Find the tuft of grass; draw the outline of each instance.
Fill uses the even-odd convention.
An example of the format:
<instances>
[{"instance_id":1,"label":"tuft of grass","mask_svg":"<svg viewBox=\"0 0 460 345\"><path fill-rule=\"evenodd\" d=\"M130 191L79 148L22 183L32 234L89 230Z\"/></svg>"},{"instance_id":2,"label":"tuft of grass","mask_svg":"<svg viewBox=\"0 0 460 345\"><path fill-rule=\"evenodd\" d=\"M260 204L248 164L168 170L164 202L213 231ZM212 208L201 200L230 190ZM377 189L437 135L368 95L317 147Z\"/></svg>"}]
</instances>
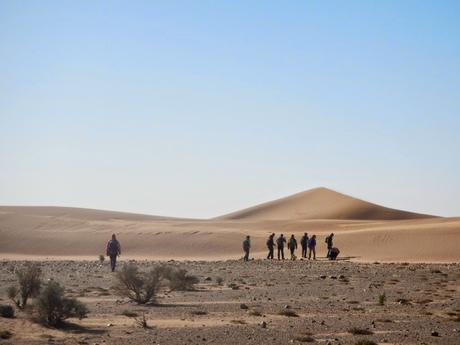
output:
<instances>
[{"instance_id":1,"label":"tuft of grass","mask_svg":"<svg viewBox=\"0 0 460 345\"><path fill-rule=\"evenodd\" d=\"M386 294L384 293L380 294L379 293L378 300L379 305L383 306L385 304L386 300Z\"/></svg>"},{"instance_id":2,"label":"tuft of grass","mask_svg":"<svg viewBox=\"0 0 460 345\"><path fill-rule=\"evenodd\" d=\"M288 309L284 309L282 310L277 314L280 315L288 317L299 317L299 316L294 310Z\"/></svg>"},{"instance_id":3,"label":"tuft of grass","mask_svg":"<svg viewBox=\"0 0 460 345\"><path fill-rule=\"evenodd\" d=\"M374 333L371 331L366 329L356 328L358 327L353 327L348 330L348 332L354 335L371 335Z\"/></svg>"},{"instance_id":4,"label":"tuft of grass","mask_svg":"<svg viewBox=\"0 0 460 345\"><path fill-rule=\"evenodd\" d=\"M239 319L236 319L229 321L234 324L246 324L246 321L244 320Z\"/></svg>"},{"instance_id":5,"label":"tuft of grass","mask_svg":"<svg viewBox=\"0 0 460 345\"><path fill-rule=\"evenodd\" d=\"M100 254L98 258L99 262L102 264L104 262L105 258L106 257L102 254Z\"/></svg>"},{"instance_id":6,"label":"tuft of grass","mask_svg":"<svg viewBox=\"0 0 460 345\"><path fill-rule=\"evenodd\" d=\"M256 310L250 310L249 313L249 315L254 316L262 316L262 313L260 311Z\"/></svg>"},{"instance_id":7,"label":"tuft of grass","mask_svg":"<svg viewBox=\"0 0 460 345\"><path fill-rule=\"evenodd\" d=\"M217 278L216 276L216 280L215 278L217 284L220 286L223 284L224 280L222 277L218 276Z\"/></svg>"},{"instance_id":8,"label":"tuft of grass","mask_svg":"<svg viewBox=\"0 0 460 345\"><path fill-rule=\"evenodd\" d=\"M199 310L194 310L196 311L191 311L191 314L194 315L205 315L209 314L205 311Z\"/></svg>"}]
</instances>

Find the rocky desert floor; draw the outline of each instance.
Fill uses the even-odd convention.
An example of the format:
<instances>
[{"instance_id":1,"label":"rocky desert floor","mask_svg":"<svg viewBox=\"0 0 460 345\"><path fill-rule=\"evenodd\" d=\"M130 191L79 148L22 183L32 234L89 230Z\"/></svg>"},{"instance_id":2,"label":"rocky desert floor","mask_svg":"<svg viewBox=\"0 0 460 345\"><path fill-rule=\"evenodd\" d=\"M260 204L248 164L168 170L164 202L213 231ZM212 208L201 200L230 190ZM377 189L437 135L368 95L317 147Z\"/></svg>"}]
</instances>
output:
<instances>
[{"instance_id":1,"label":"rocky desert floor","mask_svg":"<svg viewBox=\"0 0 460 345\"><path fill-rule=\"evenodd\" d=\"M332 262L323 260L313 261L278 261L256 260L245 262L235 260L211 262L199 261L171 261L166 264L184 268L199 278L195 291L172 292L165 288L160 291L155 304L141 306L117 295L112 288L116 282L116 274L109 272L109 264L89 261L40 261L45 280L54 279L66 287L67 295L77 298L89 307L88 317L82 320L69 319L70 325L63 329L47 328L32 321L30 313L17 312L14 319L0 318L0 329L12 332L11 339L0 340L4 344L242 344L286 344L290 343L357 344L365 339L381 344L460 344L460 264L358 263L343 260ZM2 260L0 264L0 304L10 304L5 289L16 282L14 271L25 262ZM159 262L152 261L136 261L140 268L146 270ZM144 314L149 327L143 328L137 322ZM385 294L386 299L383 305L378 304L380 294Z\"/></svg>"}]
</instances>

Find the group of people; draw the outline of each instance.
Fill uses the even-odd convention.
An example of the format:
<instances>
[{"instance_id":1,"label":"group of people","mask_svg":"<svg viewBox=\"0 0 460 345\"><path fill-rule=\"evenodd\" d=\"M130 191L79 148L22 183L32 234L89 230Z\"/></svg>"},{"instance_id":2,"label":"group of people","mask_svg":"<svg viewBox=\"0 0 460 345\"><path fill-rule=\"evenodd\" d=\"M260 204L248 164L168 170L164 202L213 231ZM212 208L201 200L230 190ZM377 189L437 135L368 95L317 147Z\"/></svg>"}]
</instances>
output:
<instances>
[{"instance_id":1,"label":"group of people","mask_svg":"<svg viewBox=\"0 0 460 345\"><path fill-rule=\"evenodd\" d=\"M285 245L289 249L291 256L291 260L295 260L297 258L294 252L298 249L298 244L294 234L287 240L283 233L275 240L275 233L272 233L267 240L266 243L268 250L267 259L274 260L274 249L277 248L277 256L278 260L285 260L284 251ZM316 246L317 244L316 235L308 236L308 233L304 233L300 241L302 252L302 258L307 258L307 251L308 253L308 259L316 260ZM325 242L327 246L327 258L335 261L340 252L338 248L333 247L333 240L334 234L332 233L326 237ZM249 234L243 242L244 261L248 261L251 247L250 237Z\"/></svg>"}]
</instances>

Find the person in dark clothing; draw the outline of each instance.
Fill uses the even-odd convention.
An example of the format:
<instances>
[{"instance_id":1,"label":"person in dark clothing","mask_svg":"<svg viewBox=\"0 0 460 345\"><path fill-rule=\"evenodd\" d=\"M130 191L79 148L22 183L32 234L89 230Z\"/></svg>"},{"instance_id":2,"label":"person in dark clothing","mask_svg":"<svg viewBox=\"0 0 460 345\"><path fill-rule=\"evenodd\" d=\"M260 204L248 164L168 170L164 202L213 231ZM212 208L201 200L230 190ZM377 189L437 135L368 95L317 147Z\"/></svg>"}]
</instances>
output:
<instances>
[{"instance_id":1,"label":"person in dark clothing","mask_svg":"<svg viewBox=\"0 0 460 345\"><path fill-rule=\"evenodd\" d=\"M278 236L277 243L277 256L279 261L280 259L280 254L283 261L284 259L284 246L286 242L286 239L282 233L279 238Z\"/></svg>"},{"instance_id":2,"label":"person in dark clothing","mask_svg":"<svg viewBox=\"0 0 460 345\"><path fill-rule=\"evenodd\" d=\"M288 247L290 251L291 255L291 260L295 260L295 251L297 248L297 240L295 238L294 234L292 234L290 239L288 243Z\"/></svg>"},{"instance_id":3,"label":"person in dark clothing","mask_svg":"<svg viewBox=\"0 0 460 345\"><path fill-rule=\"evenodd\" d=\"M106 251L106 255L110 257L111 267L112 272L114 272L116 266L117 256L121 255L121 246L119 242L116 238L116 234L112 234L112 238L108 241Z\"/></svg>"},{"instance_id":4,"label":"person in dark clothing","mask_svg":"<svg viewBox=\"0 0 460 345\"><path fill-rule=\"evenodd\" d=\"M308 258L310 261L312 253L313 253L313 260L316 260L316 235L314 235L309 239L308 243L309 253Z\"/></svg>"},{"instance_id":5,"label":"person in dark clothing","mask_svg":"<svg viewBox=\"0 0 460 345\"><path fill-rule=\"evenodd\" d=\"M334 247L332 248L331 249L329 255L329 259L332 260L336 260L338 255L339 255L340 251L338 248Z\"/></svg>"},{"instance_id":6,"label":"person in dark clothing","mask_svg":"<svg viewBox=\"0 0 460 345\"><path fill-rule=\"evenodd\" d=\"M249 234L243 242L243 250L245 254L244 257L244 261L249 261L249 254L251 245L250 244L250 237Z\"/></svg>"},{"instance_id":7,"label":"person in dark clothing","mask_svg":"<svg viewBox=\"0 0 460 345\"><path fill-rule=\"evenodd\" d=\"M301 239L302 254L302 258L307 258L307 254L308 238L308 234L306 233L305 232Z\"/></svg>"},{"instance_id":8,"label":"person in dark clothing","mask_svg":"<svg viewBox=\"0 0 460 345\"><path fill-rule=\"evenodd\" d=\"M330 258L330 252L333 247L333 239L334 235L332 232L330 235L326 237L325 241L327 245L327 258L331 259Z\"/></svg>"},{"instance_id":9,"label":"person in dark clothing","mask_svg":"<svg viewBox=\"0 0 460 345\"><path fill-rule=\"evenodd\" d=\"M275 243L274 238L275 234L273 232L269 237L266 244L269 252L268 251L267 259L273 259L274 257L274 249Z\"/></svg>"}]
</instances>

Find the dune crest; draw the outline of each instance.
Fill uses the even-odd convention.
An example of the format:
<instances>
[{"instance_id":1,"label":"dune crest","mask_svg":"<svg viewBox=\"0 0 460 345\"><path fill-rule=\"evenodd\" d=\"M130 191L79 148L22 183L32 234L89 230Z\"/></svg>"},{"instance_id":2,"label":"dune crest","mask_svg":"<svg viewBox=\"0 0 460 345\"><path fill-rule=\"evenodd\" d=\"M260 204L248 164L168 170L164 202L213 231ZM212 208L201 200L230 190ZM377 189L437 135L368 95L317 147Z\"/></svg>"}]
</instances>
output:
<instances>
[{"instance_id":1,"label":"dune crest","mask_svg":"<svg viewBox=\"0 0 460 345\"><path fill-rule=\"evenodd\" d=\"M433 218L434 216L416 213L389 208L358 199L323 187L320 187L268 202L255 206L218 217L217 219L226 220L298 220L321 219L360 220L405 220L414 219Z\"/></svg>"}]
</instances>

